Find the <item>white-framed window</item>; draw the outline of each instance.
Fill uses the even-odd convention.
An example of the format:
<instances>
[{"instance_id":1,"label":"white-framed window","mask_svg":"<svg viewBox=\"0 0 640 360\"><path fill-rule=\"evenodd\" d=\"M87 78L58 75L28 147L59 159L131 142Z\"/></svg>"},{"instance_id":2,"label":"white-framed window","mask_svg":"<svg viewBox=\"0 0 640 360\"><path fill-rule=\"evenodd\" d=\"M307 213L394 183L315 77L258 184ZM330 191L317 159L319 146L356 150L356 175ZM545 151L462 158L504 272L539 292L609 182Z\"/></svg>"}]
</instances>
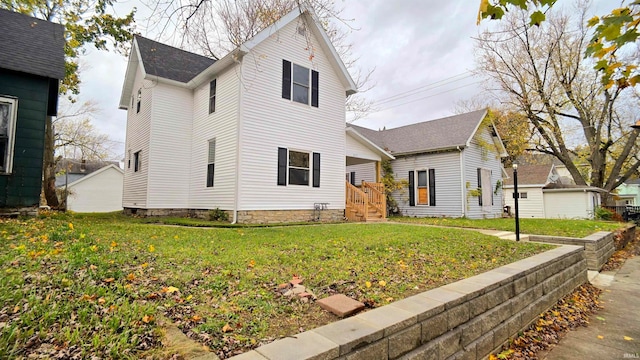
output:
<instances>
[{"instance_id":1,"label":"white-framed window","mask_svg":"<svg viewBox=\"0 0 640 360\"><path fill-rule=\"evenodd\" d=\"M306 67L296 64L286 60L283 60L282 91L282 98L309 105L315 107L319 107L319 73Z\"/></svg>"},{"instance_id":2,"label":"white-framed window","mask_svg":"<svg viewBox=\"0 0 640 360\"><path fill-rule=\"evenodd\" d=\"M18 100L15 98L0 96L0 173L5 174L10 174L12 170L14 154L15 138L15 131L17 119L17 114Z\"/></svg>"},{"instance_id":3,"label":"white-framed window","mask_svg":"<svg viewBox=\"0 0 640 360\"><path fill-rule=\"evenodd\" d=\"M215 162L216 141L215 138L208 141L208 149L207 170L206 187L213 187L214 185Z\"/></svg>"},{"instance_id":4,"label":"white-framed window","mask_svg":"<svg viewBox=\"0 0 640 360\"><path fill-rule=\"evenodd\" d=\"M142 162L141 164L142 158L141 150L134 153L134 172L137 172L141 170Z\"/></svg>"},{"instance_id":5,"label":"white-framed window","mask_svg":"<svg viewBox=\"0 0 640 360\"><path fill-rule=\"evenodd\" d=\"M137 93L136 111L136 113L139 113L141 109L141 89L139 89Z\"/></svg>"},{"instance_id":6,"label":"white-framed window","mask_svg":"<svg viewBox=\"0 0 640 360\"><path fill-rule=\"evenodd\" d=\"M278 165L277 184L281 186L292 185L300 185L309 186L310 184L314 187L320 187L320 153L298 150L292 150L285 148L278 148Z\"/></svg>"},{"instance_id":7,"label":"white-framed window","mask_svg":"<svg viewBox=\"0 0 640 360\"><path fill-rule=\"evenodd\" d=\"M210 83L209 106L209 114L214 113L216 108L216 95L217 79L213 79Z\"/></svg>"},{"instance_id":8,"label":"white-framed window","mask_svg":"<svg viewBox=\"0 0 640 360\"><path fill-rule=\"evenodd\" d=\"M409 206L436 206L436 192L435 169L418 169L416 170L409 171Z\"/></svg>"},{"instance_id":9,"label":"white-framed window","mask_svg":"<svg viewBox=\"0 0 640 360\"><path fill-rule=\"evenodd\" d=\"M288 161L288 185L309 185L310 161L310 153L308 152L289 150Z\"/></svg>"}]
</instances>

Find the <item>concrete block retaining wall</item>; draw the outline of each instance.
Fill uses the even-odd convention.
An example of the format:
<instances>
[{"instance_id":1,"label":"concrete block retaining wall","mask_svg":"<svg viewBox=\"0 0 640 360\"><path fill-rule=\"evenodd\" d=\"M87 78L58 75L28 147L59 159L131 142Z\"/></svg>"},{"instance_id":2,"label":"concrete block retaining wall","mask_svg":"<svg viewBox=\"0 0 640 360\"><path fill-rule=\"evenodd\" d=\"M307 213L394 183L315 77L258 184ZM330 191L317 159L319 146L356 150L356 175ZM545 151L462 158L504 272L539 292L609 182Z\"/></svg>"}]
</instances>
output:
<instances>
[{"instance_id":1,"label":"concrete block retaining wall","mask_svg":"<svg viewBox=\"0 0 640 360\"><path fill-rule=\"evenodd\" d=\"M238 217L237 222L243 224L269 224L299 222L309 222L313 221L324 222L339 222L344 220L344 209L336 209L316 211L312 209L305 209L303 210L240 210L237 214ZM147 217L164 217L168 216L183 217L191 217L204 219L208 219L210 210L204 209L147 209L125 208L123 212L127 215L135 215ZM233 219L233 211L225 210L230 220Z\"/></svg>"},{"instance_id":2,"label":"concrete block retaining wall","mask_svg":"<svg viewBox=\"0 0 640 360\"><path fill-rule=\"evenodd\" d=\"M615 250L615 245L614 240L615 234L610 232L601 231L588 236L584 238L577 238L553 236L533 235L529 235L529 240L531 241L567 245L575 245L582 246L585 250L585 255L587 262L588 270L599 271L608 260Z\"/></svg>"},{"instance_id":3,"label":"concrete block retaining wall","mask_svg":"<svg viewBox=\"0 0 640 360\"><path fill-rule=\"evenodd\" d=\"M583 246L566 245L469 278L398 301L388 305L262 346L252 351L232 358L236 360L297 359L339 359L344 360L399 359L482 359L529 325L562 297L587 281L587 262Z\"/></svg>"}]
</instances>

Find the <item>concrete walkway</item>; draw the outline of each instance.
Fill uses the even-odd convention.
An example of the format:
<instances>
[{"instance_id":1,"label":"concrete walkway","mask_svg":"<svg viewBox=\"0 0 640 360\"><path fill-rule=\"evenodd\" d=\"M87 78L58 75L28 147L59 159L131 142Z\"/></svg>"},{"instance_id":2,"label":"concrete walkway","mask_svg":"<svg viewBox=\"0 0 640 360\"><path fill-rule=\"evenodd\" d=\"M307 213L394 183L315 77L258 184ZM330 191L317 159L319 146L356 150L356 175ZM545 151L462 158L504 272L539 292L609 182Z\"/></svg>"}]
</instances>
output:
<instances>
[{"instance_id":1,"label":"concrete walkway","mask_svg":"<svg viewBox=\"0 0 640 360\"><path fill-rule=\"evenodd\" d=\"M568 332L554 348L540 355L540 359L559 360L619 359L640 359L640 255L627 260L617 272L604 272L599 274L591 281L593 285L604 290L600 298L604 308L591 316L589 326Z\"/></svg>"}]
</instances>

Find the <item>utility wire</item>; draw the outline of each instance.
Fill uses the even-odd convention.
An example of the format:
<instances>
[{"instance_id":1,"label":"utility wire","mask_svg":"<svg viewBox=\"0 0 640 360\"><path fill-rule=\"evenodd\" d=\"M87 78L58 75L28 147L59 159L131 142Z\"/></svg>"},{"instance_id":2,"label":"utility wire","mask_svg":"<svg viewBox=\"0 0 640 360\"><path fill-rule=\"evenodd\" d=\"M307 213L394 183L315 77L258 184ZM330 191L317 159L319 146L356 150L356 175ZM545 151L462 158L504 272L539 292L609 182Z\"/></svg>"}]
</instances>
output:
<instances>
[{"instance_id":1,"label":"utility wire","mask_svg":"<svg viewBox=\"0 0 640 360\"><path fill-rule=\"evenodd\" d=\"M468 78L473 77L473 75L470 71L466 71L466 72L459 74L431 83L388 97L387 98L383 98L373 102L375 106L390 102L395 101L402 97L410 96L439 87Z\"/></svg>"},{"instance_id":2,"label":"utility wire","mask_svg":"<svg viewBox=\"0 0 640 360\"><path fill-rule=\"evenodd\" d=\"M376 112L380 112L384 111L401 106L413 103L422 100L433 97L453 91L470 86L476 85L482 83L482 81L478 81L473 83L463 85L452 89L447 90L434 94L433 94L416 99L406 102L398 104L376 111Z\"/></svg>"}]
</instances>

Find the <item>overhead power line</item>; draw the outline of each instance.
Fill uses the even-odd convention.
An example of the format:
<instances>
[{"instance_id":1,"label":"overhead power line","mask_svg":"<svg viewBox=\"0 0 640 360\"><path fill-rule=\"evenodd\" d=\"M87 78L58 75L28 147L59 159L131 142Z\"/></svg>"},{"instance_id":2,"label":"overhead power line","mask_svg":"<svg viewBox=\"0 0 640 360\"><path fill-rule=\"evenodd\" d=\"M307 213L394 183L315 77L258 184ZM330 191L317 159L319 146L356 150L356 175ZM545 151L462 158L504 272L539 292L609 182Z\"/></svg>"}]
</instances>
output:
<instances>
[{"instance_id":1,"label":"overhead power line","mask_svg":"<svg viewBox=\"0 0 640 360\"><path fill-rule=\"evenodd\" d=\"M374 101L374 105L379 105L399 100L400 99L433 89L472 77L474 76L470 71L466 71L466 72L449 77L441 80L418 87L407 91Z\"/></svg>"}]
</instances>

